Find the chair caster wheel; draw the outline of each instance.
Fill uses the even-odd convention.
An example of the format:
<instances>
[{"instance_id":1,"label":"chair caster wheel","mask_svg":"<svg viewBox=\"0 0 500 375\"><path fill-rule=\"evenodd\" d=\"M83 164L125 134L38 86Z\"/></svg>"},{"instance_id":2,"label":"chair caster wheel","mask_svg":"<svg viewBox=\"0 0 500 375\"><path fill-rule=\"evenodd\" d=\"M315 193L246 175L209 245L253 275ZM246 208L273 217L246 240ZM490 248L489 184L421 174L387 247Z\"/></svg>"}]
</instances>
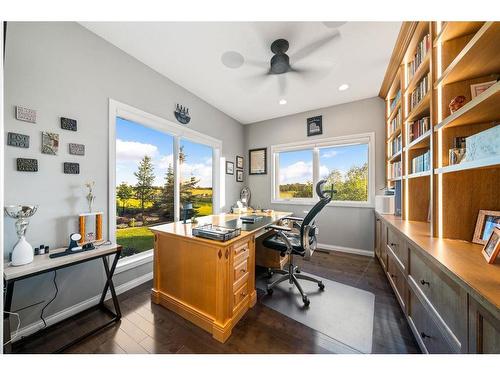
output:
<instances>
[{"instance_id":1,"label":"chair caster wheel","mask_svg":"<svg viewBox=\"0 0 500 375\"><path fill-rule=\"evenodd\" d=\"M308 297L306 296L305 295L302 299L305 307L308 307L310 305L310 301Z\"/></svg>"},{"instance_id":2,"label":"chair caster wheel","mask_svg":"<svg viewBox=\"0 0 500 375\"><path fill-rule=\"evenodd\" d=\"M268 279L273 278L271 277L275 274L274 273L271 269L268 269L266 276Z\"/></svg>"},{"instance_id":3,"label":"chair caster wheel","mask_svg":"<svg viewBox=\"0 0 500 375\"><path fill-rule=\"evenodd\" d=\"M294 271L299 274L301 273L301 270L298 268Z\"/></svg>"},{"instance_id":4,"label":"chair caster wheel","mask_svg":"<svg viewBox=\"0 0 500 375\"><path fill-rule=\"evenodd\" d=\"M269 288L267 290L267 294L270 295L274 294L273 293L273 289Z\"/></svg>"},{"instance_id":5,"label":"chair caster wheel","mask_svg":"<svg viewBox=\"0 0 500 375\"><path fill-rule=\"evenodd\" d=\"M319 282L318 285L319 288L322 292L325 288L325 284L324 286L323 282Z\"/></svg>"}]
</instances>

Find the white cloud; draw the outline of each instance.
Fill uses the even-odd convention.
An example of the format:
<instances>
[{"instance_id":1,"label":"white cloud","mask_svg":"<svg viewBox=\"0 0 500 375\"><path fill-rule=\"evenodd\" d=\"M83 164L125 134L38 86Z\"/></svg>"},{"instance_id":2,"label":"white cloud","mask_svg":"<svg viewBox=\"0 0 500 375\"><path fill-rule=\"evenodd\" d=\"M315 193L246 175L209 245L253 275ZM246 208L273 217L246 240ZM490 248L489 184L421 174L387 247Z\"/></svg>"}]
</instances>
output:
<instances>
[{"instance_id":1,"label":"white cloud","mask_svg":"<svg viewBox=\"0 0 500 375\"><path fill-rule=\"evenodd\" d=\"M312 181L312 162L307 162L299 161L284 168L280 168L280 184L299 183L304 183L308 181Z\"/></svg>"},{"instance_id":2,"label":"white cloud","mask_svg":"<svg viewBox=\"0 0 500 375\"><path fill-rule=\"evenodd\" d=\"M332 158L338 155L339 153L338 151L334 150L329 150L322 154L321 155L322 158Z\"/></svg>"},{"instance_id":3,"label":"white cloud","mask_svg":"<svg viewBox=\"0 0 500 375\"><path fill-rule=\"evenodd\" d=\"M330 171L328 167L324 165L320 165L320 177L323 178L327 178L330 173Z\"/></svg>"},{"instance_id":4,"label":"white cloud","mask_svg":"<svg viewBox=\"0 0 500 375\"><path fill-rule=\"evenodd\" d=\"M193 164L187 163L183 163L181 166L181 179L190 179L192 175L199 180L198 186L203 187L212 187L212 164L210 159L210 163L206 162L207 163L197 163Z\"/></svg>"},{"instance_id":5,"label":"white cloud","mask_svg":"<svg viewBox=\"0 0 500 375\"><path fill-rule=\"evenodd\" d=\"M131 141L124 141L120 139L116 139L116 158L117 162L139 162L145 155L149 156L153 158L158 154L158 150L157 146L150 144Z\"/></svg>"},{"instance_id":6,"label":"white cloud","mask_svg":"<svg viewBox=\"0 0 500 375\"><path fill-rule=\"evenodd\" d=\"M170 155L160 155L159 159L154 162L157 168L163 170L167 170L169 165L173 166L173 154L168 154Z\"/></svg>"}]
</instances>

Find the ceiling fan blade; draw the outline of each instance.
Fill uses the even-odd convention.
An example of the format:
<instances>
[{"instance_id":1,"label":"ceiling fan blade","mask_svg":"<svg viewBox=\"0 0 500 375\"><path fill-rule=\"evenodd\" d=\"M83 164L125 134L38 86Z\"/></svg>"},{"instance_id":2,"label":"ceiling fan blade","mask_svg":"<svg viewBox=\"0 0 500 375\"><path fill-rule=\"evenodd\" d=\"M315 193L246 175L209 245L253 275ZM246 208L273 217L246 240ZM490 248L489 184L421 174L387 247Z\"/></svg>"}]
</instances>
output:
<instances>
[{"instance_id":1,"label":"ceiling fan blade","mask_svg":"<svg viewBox=\"0 0 500 375\"><path fill-rule=\"evenodd\" d=\"M286 74L280 74L276 77L278 78L279 92L280 96L282 97L286 95L287 89L287 79Z\"/></svg>"},{"instance_id":2,"label":"ceiling fan blade","mask_svg":"<svg viewBox=\"0 0 500 375\"><path fill-rule=\"evenodd\" d=\"M298 62L321 48L326 45L340 36L340 32L336 29L331 33L326 36L319 39L302 48L296 52L290 55L290 60L294 63Z\"/></svg>"},{"instance_id":3,"label":"ceiling fan blade","mask_svg":"<svg viewBox=\"0 0 500 375\"><path fill-rule=\"evenodd\" d=\"M347 23L347 21L324 21L326 22L322 22L324 26L330 29L335 29L342 26L343 25Z\"/></svg>"},{"instance_id":4,"label":"ceiling fan blade","mask_svg":"<svg viewBox=\"0 0 500 375\"><path fill-rule=\"evenodd\" d=\"M305 68L297 68L291 67L290 72L292 73L296 73L300 79L307 80L313 82L323 79L330 74L333 69L333 66L329 66L325 67Z\"/></svg>"},{"instance_id":5,"label":"ceiling fan blade","mask_svg":"<svg viewBox=\"0 0 500 375\"><path fill-rule=\"evenodd\" d=\"M250 59L246 59L245 62L245 64L263 69L269 69L269 62L261 61Z\"/></svg>"}]
</instances>

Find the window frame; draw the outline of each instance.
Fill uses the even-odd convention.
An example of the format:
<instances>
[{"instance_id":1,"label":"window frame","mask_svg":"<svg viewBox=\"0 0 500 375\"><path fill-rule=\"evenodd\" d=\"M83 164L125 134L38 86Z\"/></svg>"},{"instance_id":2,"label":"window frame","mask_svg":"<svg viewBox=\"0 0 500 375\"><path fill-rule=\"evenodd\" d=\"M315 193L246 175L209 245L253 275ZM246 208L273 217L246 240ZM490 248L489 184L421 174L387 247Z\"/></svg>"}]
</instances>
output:
<instances>
[{"instance_id":1,"label":"window frame","mask_svg":"<svg viewBox=\"0 0 500 375\"><path fill-rule=\"evenodd\" d=\"M272 145L271 148L271 204L278 204L303 205L314 205L319 199L314 188L319 180L320 160L320 149L329 147L354 145L359 144L368 144L368 199L365 201L331 201L327 206L347 207L374 208L375 184L375 132L365 133L343 136L332 137L284 144ZM302 151L305 150L311 150L313 154L313 198L296 198L284 199L279 197L279 153L290 151Z\"/></svg>"},{"instance_id":2,"label":"window frame","mask_svg":"<svg viewBox=\"0 0 500 375\"><path fill-rule=\"evenodd\" d=\"M213 214L219 214L221 207L221 190L223 190L220 174L222 159L222 141L199 132L134 107L109 98L109 115L108 122L109 126L108 161L108 240L116 244L116 121L117 117L138 123L173 137L173 159L174 181L174 221L180 221L180 189L179 185L180 181L179 152L181 139L206 145L212 148L212 210ZM117 272L119 272L144 263L145 259L153 258L153 249L119 259L117 266Z\"/></svg>"}]
</instances>

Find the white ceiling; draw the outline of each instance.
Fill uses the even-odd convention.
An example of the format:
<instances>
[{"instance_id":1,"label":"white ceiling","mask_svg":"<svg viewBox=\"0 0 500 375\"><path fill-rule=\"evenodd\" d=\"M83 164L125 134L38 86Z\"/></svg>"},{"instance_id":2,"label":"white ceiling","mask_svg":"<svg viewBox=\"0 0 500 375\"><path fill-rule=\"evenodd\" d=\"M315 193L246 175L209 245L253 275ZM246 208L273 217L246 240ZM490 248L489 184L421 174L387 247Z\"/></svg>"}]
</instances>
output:
<instances>
[{"instance_id":1,"label":"white ceiling","mask_svg":"<svg viewBox=\"0 0 500 375\"><path fill-rule=\"evenodd\" d=\"M321 22L81 22L82 25L240 122L245 124L376 96L384 76L401 23L397 22L348 22L334 30ZM286 73L286 93L281 95L278 75L266 75L272 55L270 44L277 38L286 38L290 44L288 53L292 67L307 70L310 74ZM296 52L335 33L341 34L322 47L294 64L293 57ZM245 62L240 68L230 69L221 62L221 56L228 51L235 51L244 56ZM345 91L339 91L338 87L346 82L351 87ZM283 96L287 101L287 105L280 105L279 101Z\"/></svg>"}]
</instances>

